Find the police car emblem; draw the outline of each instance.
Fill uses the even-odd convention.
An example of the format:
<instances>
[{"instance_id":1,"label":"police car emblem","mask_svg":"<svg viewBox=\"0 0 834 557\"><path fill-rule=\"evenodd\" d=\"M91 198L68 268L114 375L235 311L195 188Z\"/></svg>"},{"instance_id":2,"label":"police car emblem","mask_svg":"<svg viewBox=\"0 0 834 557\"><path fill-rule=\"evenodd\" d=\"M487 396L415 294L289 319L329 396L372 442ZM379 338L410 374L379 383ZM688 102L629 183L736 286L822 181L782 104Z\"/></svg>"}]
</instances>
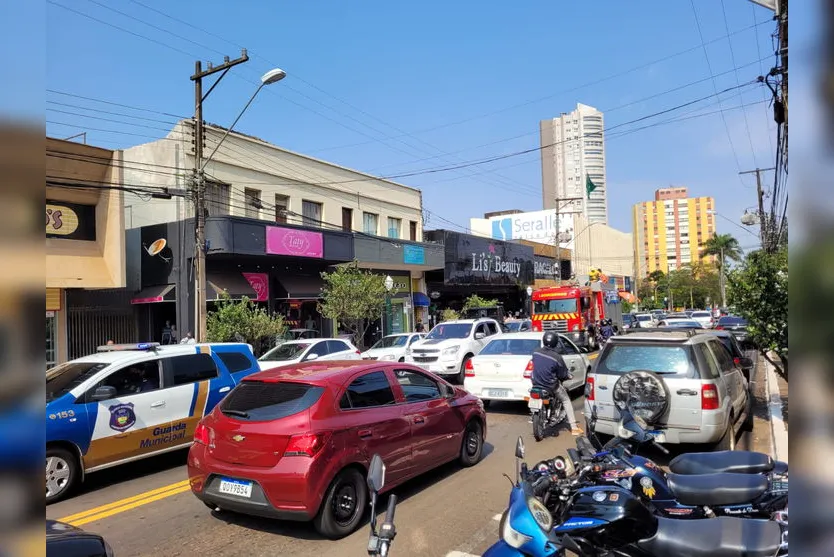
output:
<instances>
[{"instance_id":1,"label":"police car emblem","mask_svg":"<svg viewBox=\"0 0 834 557\"><path fill-rule=\"evenodd\" d=\"M110 428L120 432L125 431L134 425L136 421L136 417L133 408L134 407L133 403L127 403L110 406L109 410L111 414L110 419Z\"/></svg>"}]
</instances>

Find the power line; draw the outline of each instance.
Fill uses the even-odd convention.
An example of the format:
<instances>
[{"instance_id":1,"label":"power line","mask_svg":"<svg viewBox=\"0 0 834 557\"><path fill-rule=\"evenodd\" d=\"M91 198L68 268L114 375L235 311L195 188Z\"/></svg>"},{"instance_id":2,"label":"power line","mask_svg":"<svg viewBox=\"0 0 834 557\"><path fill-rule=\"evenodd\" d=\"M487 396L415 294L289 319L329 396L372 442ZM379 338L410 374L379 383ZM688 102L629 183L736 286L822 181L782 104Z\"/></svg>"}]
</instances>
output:
<instances>
[{"instance_id":1,"label":"power line","mask_svg":"<svg viewBox=\"0 0 834 557\"><path fill-rule=\"evenodd\" d=\"M95 98L67 92L51 89L46 89L47 92L59 95L77 98L100 103L141 111L173 117L179 120L182 119L189 119L190 117L155 110L146 108L142 108L130 105Z\"/></svg>"}]
</instances>

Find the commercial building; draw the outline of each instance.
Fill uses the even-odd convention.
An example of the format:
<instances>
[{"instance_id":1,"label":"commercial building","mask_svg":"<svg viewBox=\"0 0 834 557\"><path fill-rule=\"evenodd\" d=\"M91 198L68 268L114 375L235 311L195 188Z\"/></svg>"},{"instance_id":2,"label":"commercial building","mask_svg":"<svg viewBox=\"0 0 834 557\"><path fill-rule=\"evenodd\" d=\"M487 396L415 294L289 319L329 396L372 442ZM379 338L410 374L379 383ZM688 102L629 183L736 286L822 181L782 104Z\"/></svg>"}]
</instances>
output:
<instances>
[{"instance_id":1,"label":"commercial building","mask_svg":"<svg viewBox=\"0 0 834 557\"><path fill-rule=\"evenodd\" d=\"M605 164L604 121L603 113L593 107L579 103L574 111L549 120L541 120L540 126L543 204L544 209L557 209L561 212L580 213L592 223L599 222L608 224L607 187ZM588 197L586 183L589 178L596 187Z\"/></svg>"},{"instance_id":2,"label":"commercial building","mask_svg":"<svg viewBox=\"0 0 834 557\"><path fill-rule=\"evenodd\" d=\"M701 254L700 246L715 233L715 202L713 197L688 198L687 187L670 187L656 190L654 201L643 202L634 206L633 212L635 267L639 277L646 277L654 271L659 270L665 273L705 259ZM707 257L710 262L715 258Z\"/></svg>"},{"instance_id":3,"label":"commercial building","mask_svg":"<svg viewBox=\"0 0 834 557\"><path fill-rule=\"evenodd\" d=\"M422 242L422 196L419 190L282 149L257 138L232 131L205 167L207 180L206 235L206 289L210 309L223 290L235 297L246 295L285 315L291 326L313 328L330 335L338 325L322 318L317 309L322 283L321 273L339 264L356 260L361 267L394 279L396 292L386 329L393 332L412 330L417 320L427 321L428 300L424 278L424 271L443 268L443 247ZM191 122L182 121L163 139L124 150L131 165L125 172L127 182L146 183L151 170L154 184L172 194L171 199L152 199L126 194L126 214L134 306L138 307L142 338L158 339L167 322L177 325L180 335L193 329L194 315L192 258L194 251L193 204L186 196L194 163ZM205 154L211 153L226 130L207 125ZM165 244L161 251L148 248Z\"/></svg>"},{"instance_id":4,"label":"commercial building","mask_svg":"<svg viewBox=\"0 0 834 557\"><path fill-rule=\"evenodd\" d=\"M95 347L118 335L134 336L135 326L125 295L126 276L124 234L121 156L119 152L57 139L46 138L46 197L45 202L46 230L46 368L92 351ZM114 302L112 311L100 310L108 302Z\"/></svg>"}]
</instances>

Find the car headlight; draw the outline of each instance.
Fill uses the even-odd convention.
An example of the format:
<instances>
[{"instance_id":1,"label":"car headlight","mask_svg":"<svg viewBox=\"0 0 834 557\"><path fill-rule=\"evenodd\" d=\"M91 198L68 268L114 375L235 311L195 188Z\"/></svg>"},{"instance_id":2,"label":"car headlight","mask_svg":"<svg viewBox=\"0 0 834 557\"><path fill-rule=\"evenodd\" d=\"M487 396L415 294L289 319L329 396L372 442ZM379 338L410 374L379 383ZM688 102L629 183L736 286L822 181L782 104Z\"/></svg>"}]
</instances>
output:
<instances>
[{"instance_id":1,"label":"car headlight","mask_svg":"<svg viewBox=\"0 0 834 557\"><path fill-rule=\"evenodd\" d=\"M386 361L392 361L396 359L394 354L387 354L380 357L379 360Z\"/></svg>"},{"instance_id":2,"label":"car headlight","mask_svg":"<svg viewBox=\"0 0 834 557\"><path fill-rule=\"evenodd\" d=\"M499 535L502 540L513 548L519 549L532 540L530 536L525 535L513 529L510 523L509 516L509 511L507 510L504 514L501 521Z\"/></svg>"},{"instance_id":3,"label":"car headlight","mask_svg":"<svg viewBox=\"0 0 834 557\"><path fill-rule=\"evenodd\" d=\"M442 356L453 356L457 354L459 350L460 346L454 346L447 348L442 351Z\"/></svg>"},{"instance_id":4,"label":"car headlight","mask_svg":"<svg viewBox=\"0 0 834 557\"><path fill-rule=\"evenodd\" d=\"M549 532L553 525L553 519L549 511L543 503L534 497L527 497L527 505L530 512L538 524L545 532Z\"/></svg>"}]
</instances>

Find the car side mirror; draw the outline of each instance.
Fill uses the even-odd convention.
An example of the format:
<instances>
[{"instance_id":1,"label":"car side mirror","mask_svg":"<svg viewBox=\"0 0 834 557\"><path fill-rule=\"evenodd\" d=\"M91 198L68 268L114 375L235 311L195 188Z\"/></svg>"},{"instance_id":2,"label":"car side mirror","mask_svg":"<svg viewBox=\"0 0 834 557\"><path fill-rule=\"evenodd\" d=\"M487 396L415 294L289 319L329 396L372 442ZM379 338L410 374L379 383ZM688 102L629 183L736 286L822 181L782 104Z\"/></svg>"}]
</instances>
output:
<instances>
[{"instance_id":1,"label":"car side mirror","mask_svg":"<svg viewBox=\"0 0 834 557\"><path fill-rule=\"evenodd\" d=\"M110 400L117 397L117 391L115 387L109 386L99 386L90 397L92 401L101 401Z\"/></svg>"},{"instance_id":2,"label":"car side mirror","mask_svg":"<svg viewBox=\"0 0 834 557\"><path fill-rule=\"evenodd\" d=\"M477 340L480 340L484 338L485 338L485 334L481 332L477 332L474 337L476 341Z\"/></svg>"},{"instance_id":3,"label":"car side mirror","mask_svg":"<svg viewBox=\"0 0 834 557\"><path fill-rule=\"evenodd\" d=\"M740 358L739 359L739 365L743 368L748 368L753 367L754 364L751 358L747 357L742 357Z\"/></svg>"},{"instance_id":4,"label":"car side mirror","mask_svg":"<svg viewBox=\"0 0 834 557\"><path fill-rule=\"evenodd\" d=\"M449 399L450 399L454 398L455 394L455 389L453 386L447 385L443 385L443 390L444 388L443 394L444 398Z\"/></svg>"},{"instance_id":5,"label":"car side mirror","mask_svg":"<svg viewBox=\"0 0 834 557\"><path fill-rule=\"evenodd\" d=\"M374 454L371 460L367 478L367 483L369 490L373 493L377 493L384 488L386 467L382 459L378 454Z\"/></svg>"},{"instance_id":6,"label":"car side mirror","mask_svg":"<svg viewBox=\"0 0 834 557\"><path fill-rule=\"evenodd\" d=\"M310 354L305 357L305 361L311 361L315 360L319 358L319 355L315 353L311 353L313 354Z\"/></svg>"}]
</instances>

